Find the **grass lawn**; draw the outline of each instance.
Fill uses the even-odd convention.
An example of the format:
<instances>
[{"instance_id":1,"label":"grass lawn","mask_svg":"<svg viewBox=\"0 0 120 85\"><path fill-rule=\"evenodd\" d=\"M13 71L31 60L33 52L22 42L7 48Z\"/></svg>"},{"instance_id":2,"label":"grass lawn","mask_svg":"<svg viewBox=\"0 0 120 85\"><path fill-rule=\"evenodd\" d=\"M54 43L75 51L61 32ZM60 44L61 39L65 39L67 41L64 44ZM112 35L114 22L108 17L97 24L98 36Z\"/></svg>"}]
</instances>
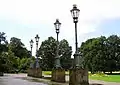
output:
<instances>
[{"instance_id":1,"label":"grass lawn","mask_svg":"<svg viewBox=\"0 0 120 85\"><path fill-rule=\"evenodd\" d=\"M52 75L52 71L42 71L44 75ZM68 75L69 75L69 71L66 71L65 74Z\"/></svg>"},{"instance_id":2,"label":"grass lawn","mask_svg":"<svg viewBox=\"0 0 120 85\"><path fill-rule=\"evenodd\" d=\"M110 82L120 82L120 75L105 75L101 76L96 74L97 75L89 75L89 78L95 80L100 80Z\"/></svg>"},{"instance_id":3,"label":"grass lawn","mask_svg":"<svg viewBox=\"0 0 120 85\"><path fill-rule=\"evenodd\" d=\"M41 72L45 75L51 75L52 73L52 71L43 71Z\"/></svg>"}]
</instances>

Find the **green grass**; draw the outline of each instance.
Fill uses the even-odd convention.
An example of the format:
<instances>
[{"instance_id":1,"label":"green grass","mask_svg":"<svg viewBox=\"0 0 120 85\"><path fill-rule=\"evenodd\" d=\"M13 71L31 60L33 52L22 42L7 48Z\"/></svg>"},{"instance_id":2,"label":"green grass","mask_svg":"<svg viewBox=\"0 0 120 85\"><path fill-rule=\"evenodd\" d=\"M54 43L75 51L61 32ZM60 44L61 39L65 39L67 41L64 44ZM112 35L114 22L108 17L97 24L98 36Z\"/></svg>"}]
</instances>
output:
<instances>
[{"instance_id":1,"label":"green grass","mask_svg":"<svg viewBox=\"0 0 120 85\"><path fill-rule=\"evenodd\" d=\"M120 75L102 75L102 76L95 74L97 75L93 74L95 75L89 75L89 78L95 80L100 80L110 82L120 82Z\"/></svg>"},{"instance_id":2,"label":"green grass","mask_svg":"<svg viewBox=\"0 0 120 85\"><path fill-rule=\"evenodd\" d=\"M52 71L43 71L41 72L45 75L51 75L52 73Z\"/></svg>"},{"instance_id":3,"label":"green grass","mask_svg":"<svg viewBox=\"0 0 120 85\"><path fill-rule=\"evenodd\" d=\"M42 71L44 75L52 75L52 71ZM69 75L69 71L66 71L65 74L68 75Z\"/></svg>"}]
</instances>

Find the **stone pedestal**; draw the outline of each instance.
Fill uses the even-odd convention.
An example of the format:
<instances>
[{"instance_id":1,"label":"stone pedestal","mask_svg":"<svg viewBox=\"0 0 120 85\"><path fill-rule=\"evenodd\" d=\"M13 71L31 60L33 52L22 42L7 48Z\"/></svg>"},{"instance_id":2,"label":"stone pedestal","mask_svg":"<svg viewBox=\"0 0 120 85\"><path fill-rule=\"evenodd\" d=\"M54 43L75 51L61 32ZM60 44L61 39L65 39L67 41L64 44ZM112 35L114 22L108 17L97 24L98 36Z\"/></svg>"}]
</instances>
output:
<instances>
[{"instance_id":1,"label":"stone pedestal","mask_svg":"<svg viewBox=\"0 0 120 85\"><path fill-rule=\"evenodd\" d=\"M3 76L3 72L0 72L0 76Z\"/></svg>"},{"instance_id":2,"label":"stone pedestal","mask_svg":"<svg viewBox=\"0 0 120 85\"><path fill-rule=\"evenodd\" d=\"M63 82L64 84L65 80L65 70L60 68L54 68L52 71L52 79L50 80L57 82Z\"/></svg>"},{"instance_id":3,"label":"stone pedestal","mask_svg":"<svg viewBox=\"0 0 120 85\"><path fill-rule=\"evenodd\" d=\"M42 78L42 69L40 68L31 68L29 69L28 70L28 76L39 78Z\"/></svg>"},{"instance_id":4,"label":"stone pedestal","mask_svg":"<svg viewBox=\"0 0 120 85\"><path fill-rule=\"evenodd\" d=\"M82 69L72 68L74 69L70 69L69 78L69 85L89 85L88 76L88 70L86 69Z\"/></svg>"},{"instance_id":5,"label":"stone pedestal","mask_svg":"<svg viewBox=\"0 0 120 85\"><path fill-rule=\"evenodd\" d=\"M27 75L30 76L32 76L32 68L29 68L27 71Z\"/></svg>"},{"instance_id":6,"label":"stone pedestal","mask_svg":"<svg viewBox=\"0 0 120 85\"><path fill-rule=\"evenodd\" d=\"M42 69L40 68L36 68L35 71L35 77L40 78L42 78Z\"/></svg>"}]
</instances>

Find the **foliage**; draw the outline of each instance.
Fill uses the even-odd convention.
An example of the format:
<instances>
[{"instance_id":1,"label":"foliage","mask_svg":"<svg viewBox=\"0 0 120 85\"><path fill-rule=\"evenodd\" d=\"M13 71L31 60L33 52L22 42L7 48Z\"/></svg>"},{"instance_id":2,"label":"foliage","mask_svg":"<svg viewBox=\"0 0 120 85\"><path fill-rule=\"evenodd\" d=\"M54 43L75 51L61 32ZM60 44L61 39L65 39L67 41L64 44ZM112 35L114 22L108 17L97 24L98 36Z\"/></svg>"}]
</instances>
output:
<instances>
[{"instance_id":1,"label":"foliage","mask_svg":"<svg viewBox=\"0 0 120 85\"><path fill-rule=\"evenodd\" d=\"M72 47L70 46L69 45L68 41L64 39L60 41L59 48L59 53L61 61L61 64L63 68L68 69L71 67L71 63L72 59L71 60L72 51Z\"/></svg>"},{"instance_id":2,"label":"foliage","mask_svg":"<svg viewBox=\"0 0 120 85\"><path fill-rule=\"evenodd\" d=\"M56 49L57 44L56 46L56 41L53 37L49 37L48 40L43 41L39 49L39 55L42 59L42 63L43 61L42 65L43 69L50 70L53 68L54 64L54 60Z\"/></svg>"},{"instance_id":3,"label":"foliage","mask_svg":"<svg viewBox=\"0 0 120 85\"><path fill-rule=\"evenodd\" d=\"M30 65L30 58L21 58L23 59L18 58L19 65L18 66L19 72L26 72Z\"/></svg>"},{"instance_id":4,"label":"foliage","mask_svg":"<svg viewBox=\"0 0 120 85\"><path fill-rule=\"evenodd\" d=\"M30 55L29 51L25 48L23 43L22 43L20 39L13 37L11 38L10 43L7 42L6 37L4 32L0 32L0 72L7 72L12 73L17 72L23 70L23 71L29 68L30 60L28 57L30 56Z\"/></svg>"},{"instance_id":5,"label":"foliage","mask_svg":"<svg viewBox=\"0 0 120 85\"><path fill-rule=\"evenodd\" d=\"M8 51L9 52L5 54L7 55L3 55L6 59L5 67L7 72L14 72L17 68L18 64L16 58L17 58L11 50L9 47Z\"/></svg>"},{"instance_id":6,"label":"foliage","mask_svg":"<svg viewBox=\"0 0 120 85\"><path fill-rule=\"evenodd\" d=\"M5 34L4 32L0 32L0 72L3 72L4 71L4 67L6 59L6 57L5 59L3 55L7 52L8 49L7 46L7 43L8 45Z\"/></svg>"},{"instance_id":7,"label":"foliage","mask_svg":"<svg viewBox=\"0 0 120 85\"><path fill-rule=\"evenodd\" d=\"M119 37L116 35L112 35L107 38L104 36L103 36L96 38L89 39L85 42L83 42L81 46L79 51L83 54L82 56L84 60L84 67L87 67L92 73L100 71L106 72L107 71L112 73L112 71L116 71L120 69L120 37Z\"/></svg>"},{"instance_id":8,"label":"foliage","mask_svg":"<svg viewBox=\"0 0 120 85\"><path fill-rule=\"evenodd\" d=\"M12 37L10 40L10 44L9 44L11 48L12 52L14 52L15 56L19 57L21 59L22 58L29 57L29 53L30 54L28 50L24 47L24 44L20 41L22 40L15 37Z\"/></svg>"},{"instance_id":9,"label":"foliage","mask_svg":"<svg viewBox=\"0 0 120 85\"><path fill-rule=\"evenodd\" d=\"M91 73L100 72L107 72L118 71L120 68L120 37L116 35L112 35L108 37L103 36L95 38L88 39L88 40L82 43L80 49L79 47L79 52L82 54L83 66L88 68ZM7 42L5 33L4 32L0 32L0 72L26 72L30 65L30 62L35 62L35 57L32 57L32 59L29 57L31 56L30 51L27 50L25 46L19 38L13 37L10 39L10 43ZM48 37L48 39L42 42L42 43L39 49L39 62L43 70L52 70L52 69L54 66L55 59L56 55L57 41L52 37ZM64 39L57 43L59 43L59 55L61 63L61 66L67 70L68 69L72 66L72 63L73 59L71 59L72 52L72 48L69 44L67 40Z\"/></svg>"},{"instance_id":10,"label":"foliage","mask_svg":"<svg viewBox=\"0 0 120 85\"><path fill-rule=\"evenodd\" d=\"M44 70L52 70L52 69L54 66L55 59L56 53L57 41L52 37L48 37L48 39L42 42L42 43L39 50L39 55L42 59L42 65ZM71 64L71 56L72 52L71 49L72 51L71 45L70 47L67 41L67 40L64 39L60 41L59 44L59 54L61 62L62 67L64 67L66 69L70 68Z\"/></svg>"}]
</instances>

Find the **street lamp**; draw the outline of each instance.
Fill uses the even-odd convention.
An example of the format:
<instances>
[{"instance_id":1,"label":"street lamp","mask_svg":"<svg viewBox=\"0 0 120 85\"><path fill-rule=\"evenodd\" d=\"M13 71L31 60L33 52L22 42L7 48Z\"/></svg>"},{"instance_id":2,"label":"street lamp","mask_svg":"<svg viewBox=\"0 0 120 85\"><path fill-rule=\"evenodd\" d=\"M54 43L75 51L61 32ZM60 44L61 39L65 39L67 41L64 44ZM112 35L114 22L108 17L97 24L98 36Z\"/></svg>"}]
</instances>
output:
<instances>
[{"instance_id":1,"label":"street lamp","mask_svg":"<svg viewBox=\"0 0 120 85\"><path fill-rule=\"evenodd\" d=\"M56 52L55 60L54 69L52 71L52 76L51 80L57 82L65 82L65 71L61 66L60 61L59 48L59 44L58 37L59 31L61 24L57 18L56 21L54 24L57 36L57 41L56 45L57 43Z\"/></svg>"},{"instance_id":2,"label":"street lamp","mask_svg":"<svg viewBox=\"0 0 120 85\"><path fill-rule=\"evenodd\" d=\"M55 68L61 68L59 56L58 52L59 50L59 46L58 37L59 31L61 24L57 18L56 21L54 24L56 30L57 38L57 47L55 60Z\"/></svg>"},{"instance_id":3,"label":"street lamp","mask_svg":"<svg viewBox=\"0 0 120 85\"><path fill-rule=\"evenodd\" d=\"M79 14L80 10L78 9L76 5L73 5L73 9L71 10L70 11L72 15L73 19L74 24L75 22L75 50L74 59L73 64L74 62L73 67L74 68L70 69L70 72L69 77L70 75L69 80L69 85L89 85L88 80L88 73L87 69L83 68L82 64L83 60L81 56L83 54L79 53L78 48L77 33L77 26Z\"/></svg>"},{"instance_id":4,"label":"street lamp","mask_svg":"<svg viewBox=\"0 0 120 85\"><path fill-rule=\"evenodd\" d=\"M36 68L39 68L38 55L38 44L40 36L39 38L38 33L35 38L36 42Z\"/></svg>"},{"instance_id":5,"label":"street lamp","mask_svg":"<svg viewBox=\"0 0 120 85\"><path fill-rule=\"evenodd\" d=\"M31 39L30 43L31 51L31 60L32 58L32 53L33 43L34 43L32 39ZM34 67L32 65L32 61L30 64L30 68Z\"/></svg>"},{"instance_id":6,"label":"street lamp","mask_svg":"<svg viewBox=\"0 0 120 85\"><path fill-rule=\"evenodd\" d=\"M80 66L80 55L78 51L78 47L77 34L77 24L80 10L78 9L76 5L73 5L73 9L71 10L70 11L72 15L73 19L73 21L75 24L75 48L76 48L74 56L74 63L76 68L79 68Z\"/></svg>"}]
</instances>

